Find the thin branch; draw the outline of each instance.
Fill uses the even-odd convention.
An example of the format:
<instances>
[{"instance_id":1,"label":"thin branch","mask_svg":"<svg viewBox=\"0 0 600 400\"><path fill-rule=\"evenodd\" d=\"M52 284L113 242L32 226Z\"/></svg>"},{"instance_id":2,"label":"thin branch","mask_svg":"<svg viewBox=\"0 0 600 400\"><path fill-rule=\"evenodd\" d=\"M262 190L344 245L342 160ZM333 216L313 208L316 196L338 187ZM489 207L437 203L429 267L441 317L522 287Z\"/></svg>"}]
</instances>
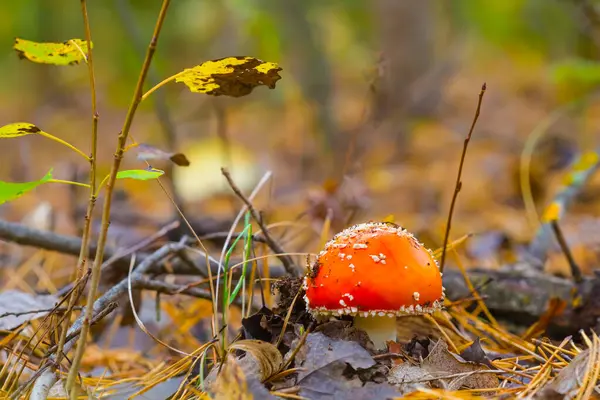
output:
<instances>
[{"instance_id":1,"label":"thin branch","mask_svg":"<svg viewBox=\"0 0 600 400\"><path fill-rule=\"evenodd\" d=\"M468 147L473 131L479 116L483 97L487 88L486 83L484 83L480 91L476 111L470 129L464 143L460 161L454 193L452 199L448 216L444 238L440 267L440 271L443 272L445 264L446 254L446 248L448 243L454 209L457 198L462 186L461 176Z\"/></svg>"},{"instance_id":2,"label":"thin branch","mask_svg":"<svg viewBox=\"0 0 600 400\"><path fill-rule=\"evenodd\" d=\"M30 397L31 400L46 400L52 387L53 387L57 380L56 375L52 370L49 371L51 364L48 365L38 370L32 378L35 378L35 380L30 379L23 387L23 389L29 386L34 381L34 385ZM16 393L19 393L23 390L21 389Z\"/></svg>"},{"instance_id":3,"label":"thin branch","mask_svg":"<svg viewBox=\"0 0 600 400\"><path fill-rule=\"evenodd\" d=\"M59 234L48 231L34 229L22 224L0 220L0 239L6 241L22 245L29 246L76 256L79 255L82 244L81 238ZM95 255L96 251L96 246L91 243L90 250L91 255ZM116 253L113 249L107 248L105 253L111 256Z\"/></svg>"},{"instance_id":4,"label":"thin branch","mask_svg":"<svg viewBox=\"0 0 600 400\"><path fill-rule=\"evenodd\" d=\"M92 310L100 280L101 265L103 261L104 249L107 240L111 209L113 189L116 181L116 177L120 167L132 123L142 96L144 84L157 44L170 2L170 0L163 0L162 6L158 16L153 35L147 50L146 57L142 66L136 87L125 120L123 127L118 137L114 159L106 186L106 195L103 208L100 234L98 240L98 247L92 268L92 273L82 330L69 374L67 378L66 389L73 399L75 393L74 384L86 344L86 339L92 316Z\"/></svg>"},{"instance_id":5,"label":"thin branch","mask_svg":"<svg viewBox=\"0 0 600 400\"><path fill-rule=\"evenodd\" d=\"M47 250L75 256L79 255L79 250L81 246L81 239L74 236L63 235L47 231L35 229L22 224L8 222L0 220L0 240ZM172 266L172 272L176 274L195 275L201 270L208 274L208 270L205 256L193 260L189 259L184 262L177 259ZM114 268L124 270L128 268L129 262L125 257L131 254L130 249L124 250L106 247L104 254L108 260L103 264L103 268L107 267L107 263L111 262ZM218 270L218 262L209 259L211 273L217 274ZM139 252L136 257L139 263L143 262L150 254L146 252ZM160 265L155 265L151 272L156 273L170 273ZM281 276L280 267L274 266L271 276ZM96 245L91 242L90 249L91 257L96 253ZM72 287L72 283L69 286L59 291L62 295ZM240 260L231 260L236 264ZM187 247L180 252L185 253Z\"/></svg>"},{"instance_id":6,"label":"thin branch","mask_svg":"<svg viewBox=\"0 0 600 400\"><path fill-rule=\"evenodd\" d=\"M293 276L299 276L299 272L290 256L286 255L284 250L271 236L267 227L249 199L242 193L233 180L229 172L225 168L221 168L222 173L228 182L231 188L234 192L244 203L247 207L253 218L260 227L266 243L270 247L272 251L276 253L287 273Z\"/></svg>"},{"instance_id":7,"label":"thin branch","mask_svg":"<svg viewBox=\"0 0 600 400\"><path fill-rule=\"evenodd\" d=\"M550 224L553 230L557 240L565 256L570 267L571 272L575 283L582 283L583 279L581 270L575 261L571 251L568 245L557 220L551 220Z\"/></svg>"},{"instance_id":8,"label":"thin branch","mask_svg":"<svg viewBox=\"0 0 600 400\"><path fill-rule=\"evenodd\" d=\"M46 308L48 309L43 309L31 310L19 312L7 312L0 314L0 319L4 318L8 316L21 316L30 314L45 313L53 312L58 313L62 313L67 311L67 308ZM79 306L76 306L72 309L80 310L83 308Z\"/></svg>"},{"instance_id":9,"label":"thin branch","mask_svg":"<svg viewBox=\"0 0 600 400\"><path fill-rule=\"evenodd\" d=\"M97 154L98 124L99 116L97 108L97 97L93 59L91 28L88 13L86 0L81 0L81 9L84 25L87 48L86 60L90 84L92 116L91 153L89 160L90 164L89 179L89 198L85 216L79 257L77 262L76 281L80 279L84 276L84 267L88 261L89 253L89 247L92 219L97 197L96 196L96 176ZM59 350L58 354L57 364L60 364L67 328L70 321L73 308L83 292L85 284L80 287L76 287L69 297L68 305L61 332L58 345Z\"/></svg>"}]
</instances>

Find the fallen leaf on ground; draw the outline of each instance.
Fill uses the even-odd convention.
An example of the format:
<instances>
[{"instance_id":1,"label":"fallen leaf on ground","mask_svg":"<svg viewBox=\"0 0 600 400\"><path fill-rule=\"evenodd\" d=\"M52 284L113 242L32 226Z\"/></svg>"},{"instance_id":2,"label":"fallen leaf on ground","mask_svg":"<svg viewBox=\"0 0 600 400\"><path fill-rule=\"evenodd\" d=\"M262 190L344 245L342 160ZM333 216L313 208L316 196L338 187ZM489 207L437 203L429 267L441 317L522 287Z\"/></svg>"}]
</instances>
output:
<instances>
[{"instance_id":1,"label":"fallen leaf on ground","mask_svg":"<svg viewBox=\"0 0 600 400\"><path fill-rule=\"evenodd\" d=\"M299 381L312 374L322 369L327 369L331 364L340 363L349 364L353 369L362 368L368 368L374 366L375 362L369 353L356 342L333 339L328 337L321 333L312 333L309 334L303 347L298 353L296 357L297 366L301 366L304 370L299 373Z\"/></svg>"},{"instance_id":2,"label":"fallen leaf on ground","mask_svg":"<svg viewBox=\"0 0 600 400\"><path fill-rule=\"evenodd\" d=\"M485 352L481 346L480 338L476 338L474 342L468 347L459 354L466 361L473 362L485 365L492 370L494 368L490 360Z\"/></svg>"},{"instance_id":3,"label":"fallen leaf on ground","mask_svg":"<svg viewBox=\"0 0 600 400\"><path fill-rule=\"evenodd\" d=\"M298 374L296 386L300 387L299 395L313 400L336 399L363 399L367 397L379 399L393 398L399 394L390 384L376 384L372 382L363 383L353 371L369 368L376 364L370 354L356 342L334 339L318 332L309 334L304 345L296 355L296 367L302 368Z\"/></svg>"},{"instance_id":4,"label":"fallen leaf on ground","mask_svg":"<svg viewBox=\"0 0 600 400\"><path fill-rule=\"evenodd\" d=\"M479 389L494 388L498 387L499 379L495 373L477 371L489 370L488 366L464 360L459 356L450 352L445 341L439 339L429 354L422 364L422 368L438 380L436 384L449 390L457 390L462 387L466 387L472 389Z\"/></svg>"},{"instance_id":5,"label":"fallen leaf on ground","mask_svg":"<svg viewBox=\"0 0 600 400\"><path fill-rule=\"evenodd\" d=\"M270 342L273 337L271 319L278 317L271 310L266 307L263 307L252 315L246 318L243 318L241 322L244 332L244 337L248 339L256 339L268 342Z\"/></svg>"},{"instance_id":6,"label":"fallen leaf on ground","mask_svg":"<svg viewBox=\"0 0 600 400\"><path fill-rule=\"evenodd\" d=\"M270 394L268 390L255 378L247 377L242 368L233 356L228 356L227 360L214 382L211 386L214 393L213 400L242 400L265 399L265 400L276 399L276 397Z\"/></svg>"},{"instance_id":7,"label":"fallen leaf on ground","mask_svg":"<svg viewBox=\"0 0 600 400\"><path fill-rule=\"evenodd\" d=\"M398 365L391 369L388 375L388 382L393 385L395 385L403 393L409 393L424 387L429 387L433 376L420 366L416 366L405 363L404 364Z\"/></svg>"}]
</instances>

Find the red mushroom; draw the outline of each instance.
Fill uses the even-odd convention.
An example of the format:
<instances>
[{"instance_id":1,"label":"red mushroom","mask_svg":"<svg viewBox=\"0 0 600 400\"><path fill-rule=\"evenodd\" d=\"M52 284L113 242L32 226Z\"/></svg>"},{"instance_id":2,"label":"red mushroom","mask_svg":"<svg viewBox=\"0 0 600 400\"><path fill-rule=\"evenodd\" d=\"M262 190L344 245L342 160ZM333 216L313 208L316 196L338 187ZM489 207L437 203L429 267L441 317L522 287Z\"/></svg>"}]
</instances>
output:
<instances>
[{"instance_id":1,"label":"red mushroom","mask_svg":"<svg viewBox=\"0 0 600 400\"><path fill-rule=\"evenodd\" d=\"M349 228L337 234L325 247L309 270L304 280L305 298L309 311L315 316L354 315L354 325L358 328L366 331L377 349L385 348L387 340L396 340L396 316L411 314L426 314L441 309L444 297L441 274L437 263L429 250L425 247L410 233L397 225L389 223L364 223Z\"/></svg>"}]
</instances>

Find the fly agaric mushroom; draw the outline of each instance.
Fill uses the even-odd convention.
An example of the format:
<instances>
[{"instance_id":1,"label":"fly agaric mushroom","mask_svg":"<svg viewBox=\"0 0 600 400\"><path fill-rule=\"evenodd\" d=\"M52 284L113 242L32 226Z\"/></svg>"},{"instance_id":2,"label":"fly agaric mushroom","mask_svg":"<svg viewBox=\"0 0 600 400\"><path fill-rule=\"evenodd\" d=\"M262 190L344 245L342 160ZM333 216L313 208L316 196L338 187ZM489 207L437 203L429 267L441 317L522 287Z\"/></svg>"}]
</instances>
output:
<instances>
[{"instance_id":1,"label":"fly agaric mushroom","mask_svg":"<svg viewBox=\"0 0 600 400\"><path fill-rule=\"evenodd\" d=\"M315 317L321 316L354 315L354 326L366 332L377 349L385 348L387 340L396 340L396 316L432 313L437 310L441 309L444 297L441 274L437 263L429 250L422 245L412 234L397 225L389 223L362 223L346 229L336 235L319 254L316 262L312 265L304 279L305 299L308 309Z\"/></svg>"}]
</instances>

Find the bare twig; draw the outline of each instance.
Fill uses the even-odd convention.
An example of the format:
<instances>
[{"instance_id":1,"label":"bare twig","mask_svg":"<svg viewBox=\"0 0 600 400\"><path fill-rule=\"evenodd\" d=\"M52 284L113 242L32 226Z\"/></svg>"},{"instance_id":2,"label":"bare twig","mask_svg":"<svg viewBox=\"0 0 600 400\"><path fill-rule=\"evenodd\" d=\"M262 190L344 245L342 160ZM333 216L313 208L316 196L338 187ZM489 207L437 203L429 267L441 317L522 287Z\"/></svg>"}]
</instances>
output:
<instances>
[{"instance_id":1,"label":"bare twig","mask_svg":"<svg viewBox=\"0 0 600 400\"><path fill-rule=\"evenodd\" d=\"M79 255L82 244L82 240L78 237L63 235L47 231L31 228L22 224L9 222L0 220L0 239L6 241L22 245L29 246L76 256ZM105 252L108 257L114 255L115 251L107 247ZM90 252L92 256L96 254L96 246L92 243L90 247Z\"/></svg>"},{"instance_id":2,"label":"bare twig","mask_svg":"<svg viewBox=\"0 0 600 400\"><path fill-rule=\"evenodd\" d=\"M445 264L446 254L446 248L448 243L454 209L457 198L462 186L461 176L468 147L473 131L479 116L483 97L487 87L485 82L481 88L479 95L476 111L468 134L464 141L463 150L461 156L454 193L452 199L448 216L444 238L440 267L440 271L443 272Z\"/></svg>"},{"instance_id":3,"label":"bare twig","mask_svg":"<svg viewBox=\"0 0 600 400\"><path fill-rule=\"evenodd\" d=\"M234 192L245 204L253 218L260 227L266 243L278 256L287 273L293 276L299 276L300 271L298 270L290 256L286 255L284 250L271 236L267 227L249 199L242 193L233 180L229 172L225 168L221 168L222 173L228 182L231 188Z\"/></svg>"},{"instance_id":4,"label":"bare twig","mask_svg":"<svg viewBox=\"0 0 600 400\"><path fill-rule=\"evenodd\" d=\"M0 239L10 242L26 246L30 246L60 253L77 256L82 243L80 238L73 236L63 235L47 231L35 229L22 224L7 222L0 219ZM125 257L131 253L127 250L120 250L109 247L105 247L104 256L110 259L106 262L111 262L114 267L125 270L128 268L129 262ZM207 265L204 259L199 259L194 261L194 268L190 268L177 262L173 267L176 273L190 274L195 274L197 270L207 270ZM149 257L149 253L141 252L137 254L138 263ZM90 256L94 256L96 252L96 244L90 244ZM211 262L211 271L217 271L218 262ZM161 272L154 269L153 272Z\"/></svg>"},{"instance_id":5,"label":"bare twig","mask_svg":"<svg viewBox=\"0 0 600 400\"><path fill-rule=\"evenodd\" d=\"M56 382L56 376L54 372L48 370L51 365L48 365L46 368L38 370L39 376L36 376L35 383L32 390L30 397L31 400L44 400L47 398L51 388L53 387ZM30 382L29 381L25 387L29 386Z\"/></svg>"},{"instance_id":6,"label":"bare twig","mask_svg":"<svg viewBox=\"0 0 600 400\"><path fill-rule=\"evenodd\" d=\"M96 203L96 176L97 154L98 125L99 117L97 106L97 98L95 79L92 44L90 21L89 20L86 0L81 0L81 9L84 25L87 46L86 63L88 67L88 72L90 84L92 116L91 153L89 160L90 164L89 179L90 189L82 236L82 244L80 250L79 258L77 263L76 280L81 279L84 275L84 268L88 260L89 254L89 250L90 234L94 208ZM84 289L85 284L80 287L76 287L74 291L69 298L67 309L59 339L57 364L60 364L60 360L64 343L67 327L70 320L73 307L79 299Z\"/></svg>"},{"instance_id":7,"label":"bare twig","mask_svg":"<svg viewBox=\"0 0 600 400\"><path fill-rule=\"evenodd\" d=\"M572 276L576 284L577 283L581 283L583 279L581 270L575 261L570 249L567 243L557 220L551 220L550 224L558 242L566 258L571 270Z\"/></svg>"},{"instance_id":8,"label":"bare twig","mask_svg":"<svg viewBox=\"0 0 600 400\"><path fill-rule=\"evenodd\" d=\"M31 310L19 312L7 312L0 314L0 319L4 318L8 316L19 316L31 314L42 313L47 313L51 312L60 313L67 311L67 308L49 308L47 309L43 309ZM72 308L78 310L82 309L82 307L76 306Z\"/></svg>"}]
</instances>

